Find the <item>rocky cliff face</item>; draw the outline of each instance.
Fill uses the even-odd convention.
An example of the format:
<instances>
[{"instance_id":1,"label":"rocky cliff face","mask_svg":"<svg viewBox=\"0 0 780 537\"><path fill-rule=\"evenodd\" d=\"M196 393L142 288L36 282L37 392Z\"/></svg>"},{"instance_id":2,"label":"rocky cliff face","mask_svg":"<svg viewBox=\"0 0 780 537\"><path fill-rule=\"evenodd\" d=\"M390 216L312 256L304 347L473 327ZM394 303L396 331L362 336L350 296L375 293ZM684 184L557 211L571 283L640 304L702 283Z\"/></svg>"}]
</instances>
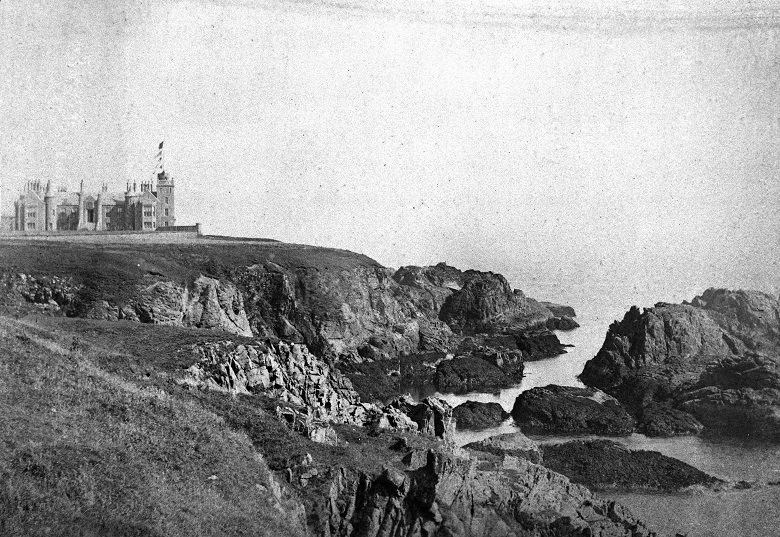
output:
<instances>
[{"instance_id":1,"label":"rocky cliff face","mask_svg":"<svg viewBox=\"0 0 780 537\"><path fill-rule=\"evenodd\" d=\"M606 391L628 406L638 419L642 430L651 434L698 433L704 425L745 435L747 430L762 436L777 436L777 425L770 417L773 411L780 411L780 400L775 392L778 379L776 365L780 347L780 300L759 292L710 289L689 304L675 305L661 303L641 313L633 307L620 322L613 323L597 356L586 364L580 378L587 384ZM735 428L740 421L746 426Z\"/></svg>"},{"instance_id":2,"label":"rocky cliff face","mask_svg":"<svg viewBox=\"0 0 780 537\"><path fill-rule=\"evenodd\" d=\"M71 316L204 328L260 338L271 337L305 345L315 354L337 364L354 379L367 401L372 395L363 391L367 384L354 376L370 373L354 364L388 362L371 370L370 375L381 372L380 384L402 369L399 357L438 353L445 359L482 360L495 378L467 378L452 370L456 363L441 366L441 389L458 390L511 384L522 378L523 360L565 353L556 336L545 327L568 326L568 321L511 287L503 276L488 272L462 271L442 263L429 267L403 267L395 272L361 256L344 252L275 244L255 251L251 248L196 248L150 253L143 250L82 251L72 244L57 255L95 258L95 266L51 266L46 277L5 271L5 297L13 296ZM569 309L555 305L557 313L573 314Z\"/></svg>"},{"instance_id":3,"label":"rocky cliff face","mask_svg":"<svg viewBox=\"0 0 780 537\"><path fill-rule=\"evenodd\" d=\"M410 452L405 459L408 463L407 468L387 467L378 477L341 470L329 481L326 499L316 520L315 535L366 536L402 535L412 537L431 535L476 536L544 535L557 536L645 536L656 535L616 503L597 500L583 487L570 483L568 479L528 460L510 457L500 462L490 462L430 449L423 453Z\"/></svg>"}]
</instances>

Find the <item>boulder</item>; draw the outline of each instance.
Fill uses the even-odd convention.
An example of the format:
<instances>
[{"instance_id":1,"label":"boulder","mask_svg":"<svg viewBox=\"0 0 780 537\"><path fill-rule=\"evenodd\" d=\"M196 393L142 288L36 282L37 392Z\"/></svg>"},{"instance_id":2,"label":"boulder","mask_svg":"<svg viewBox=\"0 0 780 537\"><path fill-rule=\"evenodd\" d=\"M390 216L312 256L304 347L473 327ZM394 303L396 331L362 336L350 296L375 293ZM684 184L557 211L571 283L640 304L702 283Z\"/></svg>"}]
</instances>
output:
<instances>
[{"instance_id":1,"label":"boulder","mask_svg":"<svg viewBox=\"0 0 780 537\"><path fill-rule=\"evenodd\" d=\"M538 464L542 464L542 453L536 443L520 432L495 435L483 440L467 444L463 447L473 451L490 453L502 457L506 455L522 458Z\"/></svg>"},{"instance_id":2,"label":"boulder","mask_svg":"<svg viewBox=\"0 0 780 537\"><path fill-rule=\"evenodd\" d=\"M550 433L573 434L627 435L634 430L635 421L615 399L595 389L549 385L523 392L517 397L511 413L516 422L526 430Z\"/></svg>"},{"instance_id":3,"label":"boulder","mask_svg":"<svg viewBox=\"0 0 780 537\"><path fill-rule=\"evenodd\" d=\"M463 429L480 429L496 427L511 416L506 412L500 404L495 402L485 403L474 401L468 401L453 408L453 417L456 421L456 428L460 430Z\"/></svg>"}]
</instances>

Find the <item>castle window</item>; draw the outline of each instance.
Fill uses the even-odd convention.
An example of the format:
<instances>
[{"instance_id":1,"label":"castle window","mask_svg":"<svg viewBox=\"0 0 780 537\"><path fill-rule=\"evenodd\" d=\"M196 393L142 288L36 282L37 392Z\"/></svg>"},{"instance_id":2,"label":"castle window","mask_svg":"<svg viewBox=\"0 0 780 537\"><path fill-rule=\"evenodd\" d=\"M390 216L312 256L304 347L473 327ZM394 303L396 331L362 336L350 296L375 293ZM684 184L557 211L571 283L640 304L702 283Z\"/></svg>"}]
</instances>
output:
<instances>
[{"instance_id":1,"label":"castle window","mask_svg":"<svg viewBox=\"0 0 780 537\"><path fill-rule=\"evenodd\" d=\"M93 209L87 209L87 222L90 223L94 223L95 219L95 215L94 214L95 210Z\"/></svg>"},{"instance_id":2,"label":"castle window","mask_svg":"<svg viewBox=\"0 0 780 537\"><path fill-rule=\"evenodd\" d=\"M36 224L32 222L31 222L27 224L27 229L34 229L36 228Z\"/></svg>"},{"instance_id":3,"label":"castle window","mask_svg":"<svg viewBox=\"0 0 780 537\"><path fill-rule=\"evenodd\" d=\"M167 221L165 221L164 224L165 227L168 227L169 226L169 222Z\"/></svg>"},{"instance_id":4,"label":"castle window","mask_svg":"<svg viewBox=\"0 0 780 537\"><path fill-rule=\"evenodd\" d=\"M149 217L153 216L153 210L151 206L144 206L144 210L143 214L145 217Z\"/></svg>"},{"instance_id":5,"label":"castle window","mask_svg":"<svg viewBox=\"0 0 780 537\"><path fill-rule=\"evenodd\" d=\"M169 197L166 196L164 199L165 204L168 204L169 202Z\"/></svg>"},{"instance_id":6,"label":"castle window","mask_svg":"<svg viewBox=\"0 0 780 537\"><path fill-rule=\"evenodd\" d=\"M165 208L164 212L165 216L169 216L169 209L167 208Z\"/></svg>"},{"instance_id":7,"label":"castle window","mask_svg":"<svg viewBox=\"0 0 780 537\"><path fill-rule=\"evenodd\" d=\"M27 213L27 217L30 218L36 218L37 214L36 211L28 211Z\"/></svg>"},{"instance_id":8,"label":"castle window","mask_svg":"<svg viewBox=\"0 0 780 537\"><path fill-rule=\"evenodd\" d=\"M144 222L144 228L148 228L151 229L152 227L152 222Z\"/></svg>"}]
</instances>

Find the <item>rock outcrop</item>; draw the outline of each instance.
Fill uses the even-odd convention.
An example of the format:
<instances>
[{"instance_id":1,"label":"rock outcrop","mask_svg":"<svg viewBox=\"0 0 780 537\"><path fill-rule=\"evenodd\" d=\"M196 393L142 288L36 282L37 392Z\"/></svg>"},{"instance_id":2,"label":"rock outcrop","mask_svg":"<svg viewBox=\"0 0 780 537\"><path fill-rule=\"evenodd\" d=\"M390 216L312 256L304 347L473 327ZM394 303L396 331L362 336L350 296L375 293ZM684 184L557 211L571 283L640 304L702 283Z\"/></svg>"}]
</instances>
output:
<instances>
[{"instance_id":1,"label":"rock outcrop","mask_svg":"<svg viewBox=\"0 0 780 537\"><path fill-rule=\"evenodd\" d=\"M190 385L239 393L260 393L286 403L306 408L314 419L344 423L363 424L372 406L362 405L349 380L310 352L304 345L267 341L243 344L229 341L199 343L183 351L190 353L196 362L188 368L185 380Z\"/></svg>"},{"instance_id":2,"label":"rock outcrop","mask_svg":"<svg viewBox=\"0 0 780 537\"><path fill-rule=\"evenodd\" d=\"M483 403L475 401L467 401L453 408L453 416L456 421L456 428L460 430L465 429L483 429L496 427L510 417L510 414L506 412L500 404L495 402Z\"/></svg>"},{"instance_id":3,"label":"rock outcrop","mask_svg":"<svg viewBox=\"0 0 780 537\"><path fill-rule=\"evenodd\" d=\"M502 457L508 456L526 459L537 464L542 464L542 453L537 443L530 439L520 432L492 436L483 440L466 444L463 448L474 451L489 453Z\"/></svg>"},{"instance_id":4,"label":"rock outcrop","mask_svg":"<svg viewBox=\"0 0 780 537\"><path fill-rule=\"evenodd\" d=\"M458 393L463 393L471 391L483 391L507 387L522 380L522 374L509 376L502 369L479 357L471 355L466 355L443 361L437 366L433 381L435 386L440 390Z\"/></svg>"},{"instance_id":5,"label":"rock outcrop","mask_svg":"<svg viewBox=\"0 0 780 537\"><path fill-rule=\"evenodd\" d=\"M615 399L595 389L549 385L542 388L536 388L523 392L517 397L511 413L516 422L521 425L524 430L551 433L575 434L628 435L634 430L635 421Z\"/></svg>"},{"instance_id":6,"label":"rock outcrop","mask_svg":"<svg viewBox=\"0 0 780 537\"><path fill-rule=\"evenodd\" d=\"M677 305L662 303L641 312L633 307L620 322L613 323L597 356L586 364L580 378L588 385L601 389L617 398L637 417L640 431L652 435L695 434L705 428L723 434L780 439L780 425L773 416L780 413L780 372L777 367L780 354L780 301L773 296L753 291L732 291L721 289L709 289L689 304Z\"/></svg>"},{"instance_id":7,"label":"rock outcrop","mask_svg":"<svg viewBox=\"0 0 780 537\"><path fill-rule=\"evenodd\" d=\"M608 440L589 440L544 445L542 448L545 466L566 476L574 482L596 489L614 489L625 491L677 492L698 485L708 487L723 486L723 482L681 461L653 451L631 450L616 442Z\"/></svg>"},{"instance_id":8,"label":"rock outcrop","mask_svg":"<svg viewBox=\"0 0 780 537\"><path fill-rule=\"evenodd\" d=\"M404 469L388 466L376 477L341 469L321 485L324 496L319 512L310 514L310 526L316 535L344 536L355 535L370 537L385 535L420 537L427 535L461 535L507 537L511 535L574 535L647 537L655 535L625 509L613 502L595 499L586 488L572 483L565 477L527 460L510 457L492 465L474 459L430 449L422 456L411 456L406 459L418 463Z\"/></svg>"},{"instance_id":9,"label":"rock outcrop","mask_svg":"<svg viewBox=\"0 0 780 537\"><path fill-rule=\"evenodd\" d=\"M470 271L463 273L463 286L448 296L439 314L440 318L446 322L454 331L464 333L506 332L524 330L546 325L547 320L552 316L551 312L535 300L527 298L521 291L512 289L505 278L499 274Z\"/></svg>"},{"instance_id":10,"label":"rock outcrop","mask_svg":"<svg viewBox=\"0 0 780 537\"><path fill-rule=\"evenodd\" d=\"M453 419L452 407L445 401L433 397L429 397L416 404L409 396L402 396L387 405L390 409L397 409L410 418L418 427L420 433L439 438L447 442L451 442L455 429L455 423Z\"/></svg>"}]
</instances>

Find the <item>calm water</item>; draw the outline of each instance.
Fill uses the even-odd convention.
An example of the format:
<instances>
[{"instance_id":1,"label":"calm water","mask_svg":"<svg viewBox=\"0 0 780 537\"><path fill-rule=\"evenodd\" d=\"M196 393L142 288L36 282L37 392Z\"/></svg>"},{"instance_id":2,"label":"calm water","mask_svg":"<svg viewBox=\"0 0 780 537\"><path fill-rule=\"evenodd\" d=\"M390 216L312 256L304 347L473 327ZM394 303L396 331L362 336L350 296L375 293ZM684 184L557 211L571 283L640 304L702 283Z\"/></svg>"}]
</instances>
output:
<instances>
[{"instance_id":1,"label":"calm water","mask_svg":"<svg viewBox=\"0 0 780 537\"><path fill-rule=\"evenodd\" d=\"M558 287L531 285L515 285L531 296L554 300L573 305L577 311L580 328L573 331L557 333L562 342L576 345L568 353L551 359L527 363L523 383L496 393L474 393L459 395L431 392L417 395L435 394L455 406L469 400L499 403L510 412L518 394L531 388L551 384L582 386L577 377L586 361L594 356L602 344L609 324L623 315L631 304L649 308L657 301L679 302L703 291L683 289L663 294L649 288L617 295L612 288L604 288L595 300L575 294L567 295L560 292ZM626 494L604 493L600 497L618 500L663 535L686 534L690 537L759 536L780 535L780 487L760 486L752 490L742 491L671 494ZM669 438L650 438L635 433L629 437L616 439L631 448L654 450L687 462L708 473L731 481L744 480L761 483L780 481L780 446L729 440L714 440L695 437ZM457 433L456 442L461 445L497 434L519 431L511 418L498 427L481 431L466 431ZM572 437L530 436L541 443L564 441Z\"/></svg>"}]
</instances>

